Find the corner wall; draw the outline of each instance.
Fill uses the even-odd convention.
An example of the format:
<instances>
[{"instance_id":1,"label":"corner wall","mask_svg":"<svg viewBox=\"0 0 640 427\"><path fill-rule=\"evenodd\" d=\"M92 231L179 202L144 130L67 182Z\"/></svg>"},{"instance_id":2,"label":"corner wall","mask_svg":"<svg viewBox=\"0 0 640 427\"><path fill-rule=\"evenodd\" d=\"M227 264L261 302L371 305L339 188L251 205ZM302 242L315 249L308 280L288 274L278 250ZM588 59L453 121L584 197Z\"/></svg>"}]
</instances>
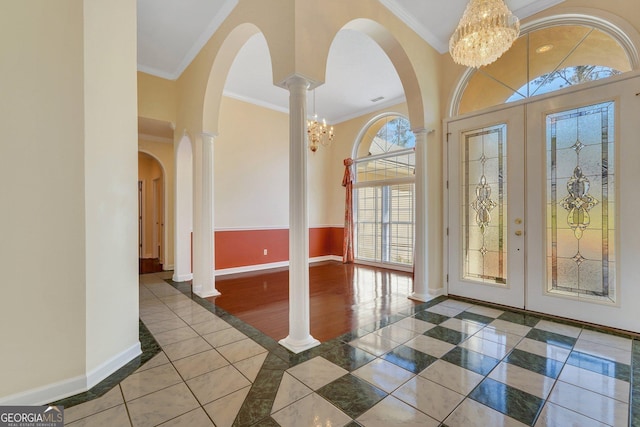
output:
<instances>
[{"instance_id":1,"label":"corner wall","mask_svg":"<svg viewBox=\"0 0 640 427\"><path fill-rule=\"evenodd\" d=\"M0 336L4 346L0 356L0 404L42 404L86 390L139 354L138 329L138 295L136 249L136 59L135 48L136 8L134 0L115 0L108 3L67 0L36 0L29 2L0 2L0 48L3 52L0 113L6 119L3 125L3 142L0 146L0 171L2 208L0 260L5 285L0 303Z\"/></svg>"}]
</instances>

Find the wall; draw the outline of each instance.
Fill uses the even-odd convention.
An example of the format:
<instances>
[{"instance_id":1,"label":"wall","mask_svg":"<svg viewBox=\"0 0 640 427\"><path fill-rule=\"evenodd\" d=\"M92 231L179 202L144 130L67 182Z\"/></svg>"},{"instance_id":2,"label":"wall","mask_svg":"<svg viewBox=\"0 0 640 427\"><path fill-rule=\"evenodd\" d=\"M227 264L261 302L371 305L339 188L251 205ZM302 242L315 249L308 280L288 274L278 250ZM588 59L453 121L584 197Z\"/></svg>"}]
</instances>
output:
<instances>
[{"instance_id":1,"label":"wall","mask_svg":"<svg viewBox=\"0 0 640 427\"><path fill-rule=\"evenodd\" d=\"M117 0L107 4L66 0L54 2L42 0L29 2L0 2L0 48L2 52L0 114L3 119L3 142L0 146L0 197L3 202L0 227L3 243L0 248L0 266L7 285L0 300L0 338L4 344L0 359L0 403L42 404L84 390L127 362L139 352L136 248L135 139L136 132L135 93L135 1Z\"/></svg>"},{"instance_id":2,"label":"wall","mask_svg":"<svg viewBox=\"0 0 640 427\"><path fill-rule=\"evenodd\" d=\"M176 82L158 77L142 72L137 72L138 116L175 123L176 119L177 97L178 95Z\"/></svg>"},{"instance_id":3,"label":"wall","mask_svg":"<svg viewBox=\"0 0 640 427\"><path fill-rule=\"evenodd\" d=\"M114 371L139 353L138 324L137 204L136 173L137 150L136 75L136 5L134 0L115 0L108 3L85 0L84 4L85 142L85 197L87 268L86 284L87 288L86 314L87 318L87 371L91 382L103 379L96 373L103 369Z\"/></svg>"},{"instance_id":4,"label":"wall","mask_svg":"<svg viewBox=\"0 0 640 427\"><path fill-rule=\"evenodd\" d=\"M0 49L3 53L0 65L2 72L0 106L3 134L0 147L0 197L3 205L0 224L3 243L0 247L0 265L5 283L0 301L0 336L3 343L0 355L0 398L82 375L85 371L85 253L84 214L83 45L82 9L73 1L50 2L42 0L36 3L0 2Z\"/></svg>"}]
</instances>

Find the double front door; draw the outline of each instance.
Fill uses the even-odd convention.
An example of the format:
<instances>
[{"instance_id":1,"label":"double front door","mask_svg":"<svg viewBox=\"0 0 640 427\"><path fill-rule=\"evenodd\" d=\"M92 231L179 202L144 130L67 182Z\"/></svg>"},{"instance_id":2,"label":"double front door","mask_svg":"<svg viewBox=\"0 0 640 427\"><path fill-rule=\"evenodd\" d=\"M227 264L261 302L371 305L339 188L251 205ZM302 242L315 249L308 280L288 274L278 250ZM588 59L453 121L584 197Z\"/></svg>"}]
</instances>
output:
<instances>
[{"instance_id":1,"label":"double front door","mask_svg":"<svg viewBox=\"0 0 640 427\"><path fill-rule=\"evenodd\" d=\"M640 330L640 322L634 302L640 301L640 97L640 76L630 77L512 107L505 106L490 112L448 122L447 168L448 172L448 294L636 331Z\"/></svg>"}]
</instances>

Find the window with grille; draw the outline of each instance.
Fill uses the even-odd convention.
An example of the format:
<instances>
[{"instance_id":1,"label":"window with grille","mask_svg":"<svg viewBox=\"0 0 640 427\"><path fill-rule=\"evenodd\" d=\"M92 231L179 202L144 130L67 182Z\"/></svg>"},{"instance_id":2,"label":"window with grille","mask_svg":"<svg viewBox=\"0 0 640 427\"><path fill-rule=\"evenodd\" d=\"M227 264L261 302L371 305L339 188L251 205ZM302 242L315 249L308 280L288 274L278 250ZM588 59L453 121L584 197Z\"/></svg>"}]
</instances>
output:
<instances>
[{"instance_id":1,"label":"window with grille","mask_svg":"<svg viewBox=\"0 0 640 427\"><path fill-rule=\"evenodd\" d=\"M407 119L397 115L386 115L372 122L361 134L366 136L359 143L367 147L366 155L355 159L356 175L354 191L355 256L357 260L366 262L412 266L413 262L415 199L414 195L415 139ZM374 137L366 138L368 134Z\"/></svg>"}]
</instances>

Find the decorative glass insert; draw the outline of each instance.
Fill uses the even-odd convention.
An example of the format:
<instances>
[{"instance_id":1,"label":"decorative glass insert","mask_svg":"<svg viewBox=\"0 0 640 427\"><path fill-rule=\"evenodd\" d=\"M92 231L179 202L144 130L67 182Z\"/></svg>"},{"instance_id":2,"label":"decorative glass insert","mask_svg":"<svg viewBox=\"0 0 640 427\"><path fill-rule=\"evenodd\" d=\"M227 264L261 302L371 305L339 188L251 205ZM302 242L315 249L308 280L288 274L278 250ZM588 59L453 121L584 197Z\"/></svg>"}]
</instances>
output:
<instances>
[{"instance_id":1,"label":"decorative glass insert","mask_svg":"<svg viewBox=\"0 0 640 427\"><path fill-rule=\"evenodd\" d=\"M547 291L553 293L612 302L616 302L615 273L615 259L614 140L614 102L611 101L547 115L546 120L547 144Z\"/></svg>"},{"instance_id":2,"label":"decorative glass insert","mask_svg":"<svg viewBox=\"0 0 640 427\"><path fill-rule=\"evenodd\" d=\"M484 283L506 284L507 217L506 172L506 124L500 124L491 127L465 132L462 139L462 162L463 184L462 193L463 216L462 221L463 253L463 278Z\"/></svg>"}]
</instances>

